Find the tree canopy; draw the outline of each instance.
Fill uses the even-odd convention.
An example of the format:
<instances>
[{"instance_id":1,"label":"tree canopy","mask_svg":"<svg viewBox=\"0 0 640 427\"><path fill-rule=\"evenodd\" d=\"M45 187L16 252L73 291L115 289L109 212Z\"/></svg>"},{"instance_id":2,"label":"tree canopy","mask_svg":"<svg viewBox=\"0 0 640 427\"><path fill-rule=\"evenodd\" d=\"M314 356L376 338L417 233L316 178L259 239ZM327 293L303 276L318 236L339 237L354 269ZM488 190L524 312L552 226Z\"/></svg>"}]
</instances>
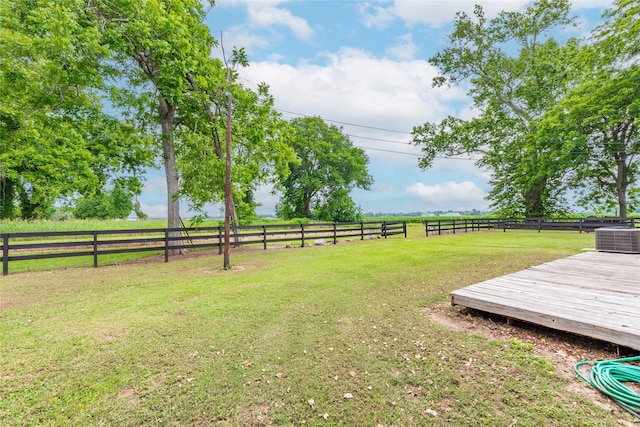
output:
<instances>
[{"instance_id":1,"label":"tree canopy","mask_svg":"<svg viewBox=\"0 0 640 427\"><path fill-rule=\"evenodd\" d=\"M320 117L306 117L290 120L294 130L292 144L298 161L289 163L290 174L282 184L283 193L275 212L284 219L298 218L308 218L332 221L355 221L361 216L360 209L354 203L349 194L353 188L369 189L373 181L367 170L368 159L363 150L354 146L346 135L336 126L327 124Z\"/></svg>"},{"instance_id":2,"label":"tree canopy","mask_svg":"<svg viewBox=\"0 0 640 427\"><path fill-rule=\"evenodd\" d=\"M638 204L638 189L633 185L637 181L640 165L637 160L640 153L640 136L638 120L640 110L640 66L633 66L612 75L602 74L597 78L586 81L578 87L549 114L541 127L541 134L554 138L563 145L564 155L573 159L572 172L572 187L578 191L581 204L596 210L604 207L610 209L616 207L621 217L626 217L630 202L632 211Z\"/></svg>"},{"instance_id":3,"label":"tree canopy","mask_svg":"<svg viewBox=\"0 0 640 427\"><path fill-rule=\"evenodd\" d=\"M146 148L148 142L130 123L114 119L103 112L100 93L110 70L102 64L102 58L109 53L101 43L102 34L99 29L84 12L84 2L74 1L41 3L24 0L0 0L0 91L3 95L0 112L0 218L24 217L22 218L47 217L55 201L58 197L92 193L99 190L117 172L121 177L137 175L140 167L150 164Z\"/></svg>"},{"instance_id":4,"label":"tree canopy","mask_svg":"<svg viewBox=\"0 0 640 427\"><path fill-rule=\"evenodd\" d=\"M450 40L450 45L429 60L444 74L434 80L434 85L457 84L468 79L472 99L480 114L469 121L450 116L439 123L427 123L414 129L414 143L424 146L421 167L429 167L437 154L477 153L483 157L476 164L491 171L493 187L489 196L498 212L508 215L541 216L564 212L567 208L565 198L568 191L574 191L581 205L597 211L610 210L616 205L620 216L626 216L630 205L633 210L638 204L637 176L638 172L638 95L640 76L636 63L640 51L637 34L640 10L636 1L617 0L614 8L604 13L606 22L596 29L589 44L582 44L573 39L561 43L547 36L548 30L561 28L573 21L568 18L569 3L565 1L538 0L523 13L501 13L494 20L486 21L481 7L476 7L473 19L465 14L458 14Z\"/></svg>"},{"instance_id":5,"label":"tree canopy","mask_svg":"<svg viewBox=\"0 0 640 427\"><path fill-rule=\"evenodd\" d=\"M414 127L413 142L423 147L424 155L419 164L422 168L430 167L436 155L478 154L482 156L477 165L491 171L493 187L489 195L495 209L506 215L544 216L563 210L562 185L562 172L549 163L549 141L535 140L537 126L544 113L560 99L570 83L574 69L565 65L580 51L574 39L563 45L550 37L548 33L571 23L568 2L560 0L539 0L523 12L502 12L494 19L486 20L482 6L476 6L473 17L463 13L457 13L448 46L428 60L440 69L442 75L434 79L434 86L458 84L466 81L478 115L469 121L451 116L438 123L428 123Z\"/></svg>"},{"instance_id":6,"label":"tree canopy","mask_svg":"<svg viewBox=\"0 0 640 427\"><path fill-rule=\"evenodd\" d=\"M615 208L621 217L626 217L629 211L633 211L640 204L638 182L640 146L639 118L640 108L640 67L637 63L637 57L640 52L637 35L638 25L640 21L640 6L635 2L620 0L615 3L616 7L605 12L606 22L596 29L591 44L585 46L578 59L586 65L584 73L576 76L572 89L558 105L547 113L539 129L539 137L554 140L559 148L556 157L558 163L567 165L570 187L577 192L580 204L592 210L610 212Z\"/></svg>"},{"instance_id":7,"label":"tree canopy","mask_svg":"<svg viewBox=\"0 0 640 427\"><path fill-rule=\"evenodd\" d=\"M228 92L234 96L233 125L234 193L240 202L247 200L247 216L254 207L247 195L262 183L278 181L286 176L293 152L286 142L289 127L273 108L273 100L264 83L254 91L239 85L237 71L210 56L217 43L203 22L206 13L200 0L71 0L63 2L35 2L28 0L0 0L0 92L6 94L0 107L0 195L0 217L41 216L59 197L80 198L84 201L102 197L107 186L130 184L129 190L140 191L140 181L135 179L156 158L164 168L167 182L169 227L180 227L179 200L185 197L194 209L201 209L206 203L219 201L224 191L219 165L225 153L218 134L224 133L227 112L221 105ZM106 105L117 114L106 114Z\"/></svg>"}]
</instances>

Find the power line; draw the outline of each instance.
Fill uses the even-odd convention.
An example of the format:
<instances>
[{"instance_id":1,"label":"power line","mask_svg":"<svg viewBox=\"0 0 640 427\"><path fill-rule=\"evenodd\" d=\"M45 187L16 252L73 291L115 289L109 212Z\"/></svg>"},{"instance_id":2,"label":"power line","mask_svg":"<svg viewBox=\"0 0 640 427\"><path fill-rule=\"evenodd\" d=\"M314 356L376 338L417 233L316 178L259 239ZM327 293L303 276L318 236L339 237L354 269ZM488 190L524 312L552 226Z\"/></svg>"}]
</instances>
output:
<instances>
[{"instance_id":1,"label":"power line","mask_svg":"<svg viewBox=\"0 0 640 427\"><path fill-rule=\"evenodd\" d=\"M412 132L394 130L364 125L355 124L351 123L334 120L322 118L323 122L324 121L345 125L382 131L396 133L412 135ZM273 108L278 111L303 117L314 117L304 114L290 111L276 108Z\"/></svg>"},{"instance_id":2,"label":"power line","mask_svg":"<svg viewBox=\"0 0 640 427\"><path fill-rule=\"evenodd\" d=\"M389 129L357 124L321 118L323 121L347 125L356 127L389 132L411 135L411 132L393 130ZM352 138L356 138L403 145L412 145L412 142L405 142L386 139L369 137L360 135L349 134L345 133L345 136ZM379 151L412 156L420 157L420 154L417 154L371 147L357 146L356 147L364 149ZM443 156L436 156L434 158L460 160L469 160L476 161L481 160L470 157L466 158ZM277 112L278 111L303 117L314 117L305 114L274 108ZM571 150L569 154L577 155L584 154L588 154L588 152L583 150ZM114 110L104 110L105 113L110 114L117 114L121 112ZM565 144L561 141L558 141L557 144ZM638 153L630 153L634 155ZM115 115L112 117L119 117Z\"/></svg>"},{"instance_id":3,"label":"power line","mask_svg":"<svg viewBox=\"0 0 640 427\"><path fill-rule=\"evenodd\" d=\"M409 142L406 142L396 141L384 139L369 137L357 135L349 134L345 134L348 136L352 138L358 138L376 141L392 143L404 145L413 145Z\"/></svg>"},{"instance_id":4,"label":"power line","mask_svg":"<svg viewBox=\"0 0 640 427\"><path fill-rule=\"evenodd\" d=\"M370 147L354 145L354 147L363 149L368 150L380 151L389 153L407 155L412 156L418 158L422 156L418 153L410 153L398 151L379 148ZM435 158L441 159L458 160L462 160L477 161L481 159L477 159L470 157L466 158L464 157L442 156L435 156Z\"/></svg>"},{"instance_id":5,"label":"power line","mask_svg":"<svg viewBox=\"0 0 640 427\"><path fill-rule=\"evenodd\" d=\"M415 153L410 153L397 151L384 149L380 148L376 148L363 146L354 145L354 147L368 150L372 150L386 152L390 153L399 154L409 155L415 157L420 157L419 154Z\"/></svg>"}]
</instances>

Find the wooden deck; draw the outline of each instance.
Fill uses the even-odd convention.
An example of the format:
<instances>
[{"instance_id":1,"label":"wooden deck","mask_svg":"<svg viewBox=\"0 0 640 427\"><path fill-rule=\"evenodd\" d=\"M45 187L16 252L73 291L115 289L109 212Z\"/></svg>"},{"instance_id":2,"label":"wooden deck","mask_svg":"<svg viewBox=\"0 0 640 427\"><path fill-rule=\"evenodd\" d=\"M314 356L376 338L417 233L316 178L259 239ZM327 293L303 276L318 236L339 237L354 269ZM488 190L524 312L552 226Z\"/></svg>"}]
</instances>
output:
<instances>
[{"instance_id":1,"label":"wooden deck","mask_svg":"<svg viewBox=\"0 0 640 427\"><path fill-rule=\"evenodd\" d=\"M597 339L640 351L640 255L602 252L586 252L581 254L532 267L526 270L489 280L451 292L453 305L460 305L580 335Z\"/></svg>"}]
</instances>

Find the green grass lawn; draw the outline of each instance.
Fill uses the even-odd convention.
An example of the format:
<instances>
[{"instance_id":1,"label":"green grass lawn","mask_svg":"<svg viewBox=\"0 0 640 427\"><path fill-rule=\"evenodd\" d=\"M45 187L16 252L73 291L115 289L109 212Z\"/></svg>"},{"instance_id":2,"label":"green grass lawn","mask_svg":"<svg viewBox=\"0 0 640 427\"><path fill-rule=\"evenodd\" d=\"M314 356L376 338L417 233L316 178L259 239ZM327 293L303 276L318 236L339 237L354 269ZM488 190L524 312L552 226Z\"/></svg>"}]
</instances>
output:
<instances>
[{"instance_id":1,"label":"green grass lawn","mask_svg":"<svg viewBox=\"0 0 640 427\"><path fill-rule=\"evenodd\" d=\"M0 278L0 425L200 425L241 426L249 425L396 426L434 425L557 426L617 425L614 415L569 390L568 380L557 375L551 362L535 356L526 346L496 341L431 324L424 309L447 300L449 291L486 279L573 254L594 245L594 234L498 231L427 237L417 228L405 239L400 237L319 247L232 252L233 270L223 272L221 256L190 259L173 258L169 264L153 263L16 274Z\"/></svg>"}]
</instances>

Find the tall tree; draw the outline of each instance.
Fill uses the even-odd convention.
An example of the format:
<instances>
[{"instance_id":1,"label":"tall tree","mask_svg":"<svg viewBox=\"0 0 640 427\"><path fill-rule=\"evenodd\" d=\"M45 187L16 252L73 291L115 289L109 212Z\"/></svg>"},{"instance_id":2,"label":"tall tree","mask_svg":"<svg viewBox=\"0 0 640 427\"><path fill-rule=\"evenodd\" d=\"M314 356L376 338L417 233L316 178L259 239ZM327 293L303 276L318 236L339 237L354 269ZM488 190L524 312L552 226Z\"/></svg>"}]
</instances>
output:
<instances>
[{"instance_id":1,"label":"tall tree","mask_svg":"<svg viewBox=\"0 0 640 427\"><path fill-rule=\"evenodd\" d=\"M277 185L286 178L289 172L289 162L295 162L294 152L290 145L292 130L290 126L273 107L274 99L269 93L267 85L259 85L257 92L234 83L227 86L234 100L231 119L232 125L232 145L233 199L239 212L245 212L248 217L253 216L254 205L244 206L245 199L250 203L251 197L247 198L259 185L267 183ZM215 94L206 101L212 110L211 120L201 120L194 132L180 130L180 155L178 165L182 178L180 194L187 198L196 211L203 211L207 203L221 203L224 199L224 174L226 149L220 141L224 140L227 114L224 97L220 94Z\"/></svg>"},{"instance_id":2,"label":"tall tree","mask_svg":"<svg viewBox=\"0 0 640 427\"><path fill-rule=\"evenodd\" d=\"M138 138L138 131L126 123L109 117L102 111L101 94L104 87L104 77L110 73L101 60L110 53L102 44L102 34L99 27L85 14L85 1L73 0L62 2L35 2L27 0L0 0L0 91L3 95L0 105L0 217L20 216L30 218L47 216L55 200L59 197L90 193L100 189L115 172L127 175L134 175L139 172L137 167L147 161L144 138Z\"/></svg>"},{"instance_id":3,"label":"tall tree","mask_svg":"<svg viewBox=\"0 0 640 427\"><path fill-rule=\"evenodd\" d=\"M283 183L283 194L276 209L279 216L287 219L301 217L335 221L348 221L355 220L359 212L348 193L355 188L369 189L373 179L367 171L368 158L362 149L353 146L350 140L340 129L333 125L327 125L320 117L295 118L291 122L294 129L293 147L299 162L289 164L291 173Z\"/></svg>"},{"instance_id":4,"label":"tall tree","mask_svg":"<svg viewBox=\"0 0 640 427\"><path fill-rule=\"evenodd\" d=\"M87 8L101 22L105 42L115 54L111 58L120 71L119 77L127 83L129 91L121 90L117 100L120 107L134 109L139 120L148 121L152 110L160 129L159 138L167 186L168 214L168 227L180 228L179 185L179 176L177 168L175 129L180 122L179 109L184 106L189 90L187 75L200 67L202 61L208 59L215 41L202 21L205 14L200 0L177 0L173 1L155 0L109 0L97 0Z\"/></svg>"},{"instance_id":5,"label":"tall tree","mask_svg":"<svg viewBox=\"0 0 640 427\"><path fill-rule=\"evenodd\" d=\"M438 154L451 155L465 153L482 155L477 165L491 171L493 188L489 196L495 209L506 215L542 216L563 210L562 186L563 172L549 162L549 141L535 140L536 127L546 111L554 106L566 90L574 71L565 65L579 50L576 40L570 40L564 47L549 37L550 31L570 24L568 2L563 0L539 0L523 12L503 12L488 22L481 7L476 5L473 18L465 13L457 13L448 46L429 60L443 75L434 79L434 87L469 82L469 92L479 116L471 120L449 117L439 123L429 123L413 128L413 143L423 146L424 155L420 162L421 168L429 168Z\"/></svg>"},{"instance_id":6,"label":"tall tree","mask_svg":"<svg viewBox=\"0 0 640 427\"><path fill-rule=\"evenodd\" d=\"M613 208L616 204L620 217L627 217L630 202L633 211L638 205L640 193L637 182L640 166L638 159L640 152L640 84L640 66L633 66L614 74L602 73L596 78L587 81L575 89L572 94L547 115L547 120L540 126L540 132L544 137L553 138L562 146L563 156L572 159L573 186L581 196L581 202L584 206Z\"/></svg>"},{"instance_id":7,"label":"tall tree","mask_svg":"<svg viewBox=\"0 0 640 427\"><path fill-rule=\"evenodd\" d=\"M614 8L604 13L605 23L594 31L593 44L584 47L579 61L586 65L584 73L576 78L572 91L558 106L548 113L539 129L539 137L557 140L557 161L566 163L570 158L571 184L580 196L579 201L582 205L597 209L605 208L610 210L616 207L621 217L626 217L630 209L635 209L640 201L638 183L640 144L640 135L638 119L640 111L640 67L637 63L640 53L640 41L637 34L640 29L640 6L637 1L617 0Z\"/></svg>"}]
</instances>

